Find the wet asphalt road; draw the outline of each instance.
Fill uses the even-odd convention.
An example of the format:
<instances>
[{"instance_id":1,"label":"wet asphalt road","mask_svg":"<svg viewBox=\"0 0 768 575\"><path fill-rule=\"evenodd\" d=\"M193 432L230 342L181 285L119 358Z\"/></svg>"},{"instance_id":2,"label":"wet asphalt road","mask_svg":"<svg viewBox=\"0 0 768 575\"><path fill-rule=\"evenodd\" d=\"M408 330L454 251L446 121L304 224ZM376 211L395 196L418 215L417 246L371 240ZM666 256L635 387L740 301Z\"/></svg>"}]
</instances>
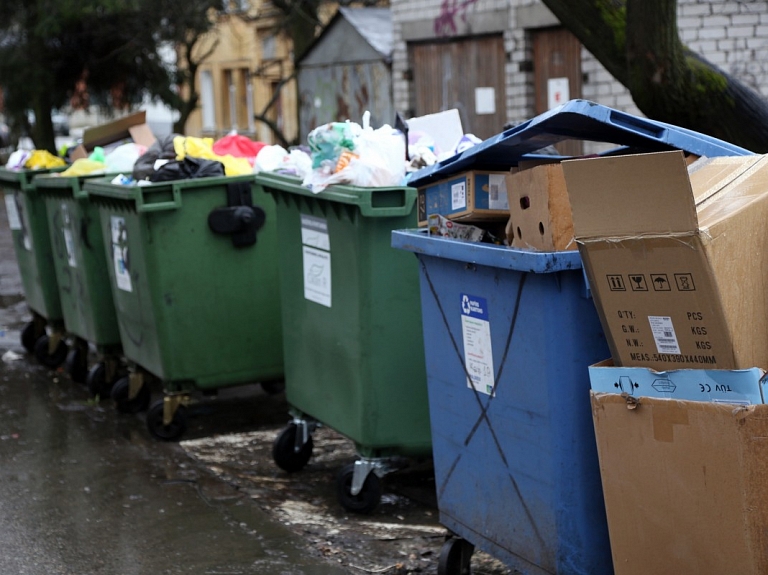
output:
<instances>
[{"instance_id":1,"label":"wet asphalt road","mask_svg":"<svg viewBox=\"0 0 768 575\"><path fill-rule=\"evenodd\" d=\"M87 392L64 375L52 373L23 353L18 343L19 330L27 318L3 205L0 201L0 355L4 356L0 364L0 574L18 575L161 574L191 573L205 575L255 574L266 575L333 575L346 572L309 553L302 539L271 520L242 493L218 479L187 456L179 446L150 440L142 416L119 416L108 402L98 405L89 400ZM210 427L217 421L232 425L252 422L257 414L244 413L242 397L217 400L226 416L200 419L212 421L191 429L190 436L229 431ZM281 404L256 401L276 411L285 408ZM261 391L244 388L238 394L257 394ZM239 405L228 418L225 411Z\"/></svg>"}]
</instances>

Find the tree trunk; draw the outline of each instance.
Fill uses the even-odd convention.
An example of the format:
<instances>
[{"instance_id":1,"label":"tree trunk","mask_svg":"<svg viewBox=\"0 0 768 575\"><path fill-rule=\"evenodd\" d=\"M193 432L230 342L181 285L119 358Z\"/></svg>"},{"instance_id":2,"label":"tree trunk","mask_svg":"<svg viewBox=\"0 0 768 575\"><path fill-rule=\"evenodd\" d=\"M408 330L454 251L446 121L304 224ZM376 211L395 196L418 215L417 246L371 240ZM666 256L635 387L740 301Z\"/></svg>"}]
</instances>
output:
<instances>
[{"instance_id":1,"label":"tree trunk","mask_svg":"<svg viewBox=\"0 0 768 575\"><path fill-rule=\"evenodd\" d=\"M638 108L650 118L701 132L761 153L768 152L768 103L754 91L686 48L679 39L676 0L542 0L545 4L619 82L628 88Z\"/></svg>"}]
</instances>

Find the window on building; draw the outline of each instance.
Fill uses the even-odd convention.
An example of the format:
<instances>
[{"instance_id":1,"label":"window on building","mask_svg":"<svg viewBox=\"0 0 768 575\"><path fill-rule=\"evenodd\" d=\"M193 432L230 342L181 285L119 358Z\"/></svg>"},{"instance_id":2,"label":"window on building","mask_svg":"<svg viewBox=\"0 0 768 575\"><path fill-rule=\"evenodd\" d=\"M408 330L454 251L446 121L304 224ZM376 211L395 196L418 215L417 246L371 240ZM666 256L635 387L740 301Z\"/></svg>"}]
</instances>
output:
<instances>
[{"instance_id":1,"label":"window on building","mask_svg":"<svg viewBox=\"0 0 768 575\"><path fill-rule=\"evenodd\" d=\"M222 10L224 13L228 13L247 12L250 7L250 0L222 0Z\"/></svg>"},{"instance_id":2,"label":"window on building","mask_svg":"<svg viewBox=\"0 0 768 575\"><path fill-rule=\"evenodd\" d=\"M203 131L211 132L216 130L215 107L215 98L212 72L209 70L203 70L200 76L200 98L202 114L202 127Z\"/></svg>"},{"instance_id":3,"label":"window on building","mask_svg":"<svg viewBox=\"0 0 768 575\"><path fill-rule=\"evenodd\" d=\"M250 72L247 67L237 69L225 70L224 75L225 103L225 125L228 130L254 132L254 122L253 118L254 112L253 89Z\"/></svg>"}]
</instances>

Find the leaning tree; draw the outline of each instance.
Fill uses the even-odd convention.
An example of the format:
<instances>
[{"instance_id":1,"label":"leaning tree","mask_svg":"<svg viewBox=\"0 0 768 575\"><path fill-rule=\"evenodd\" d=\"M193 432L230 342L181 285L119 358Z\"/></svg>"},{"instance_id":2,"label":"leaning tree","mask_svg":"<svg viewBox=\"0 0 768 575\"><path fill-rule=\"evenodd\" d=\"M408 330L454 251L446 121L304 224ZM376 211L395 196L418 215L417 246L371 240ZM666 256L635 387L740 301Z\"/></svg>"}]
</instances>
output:
<instances>
[{"instance_id":1,"label":"leaning tree","mask_svg":"<svg viewBox=\"0 0 768 575\"><path fill-rule=\"evenodd\" d=\"M677 24L677 0L541 0L615 78L629 90L636 105L648 117L698 131L762 153L768 152L768 101L742 82L686 47L680 39Z\"/></svg>"}]
</instances>

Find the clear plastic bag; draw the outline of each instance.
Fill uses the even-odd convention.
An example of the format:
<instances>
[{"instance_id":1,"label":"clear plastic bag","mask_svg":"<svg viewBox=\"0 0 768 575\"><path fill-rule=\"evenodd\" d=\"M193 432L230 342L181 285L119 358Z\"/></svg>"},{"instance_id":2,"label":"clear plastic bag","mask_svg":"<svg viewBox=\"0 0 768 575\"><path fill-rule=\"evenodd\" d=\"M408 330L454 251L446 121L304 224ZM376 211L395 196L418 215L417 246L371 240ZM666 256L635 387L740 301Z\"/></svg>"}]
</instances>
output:
<instances>
[{"instance_id":1,"label":"clear plastic bag","mask_svg":"<svg viewBox=\"0 0 768 575\"><path fill-rule=\"evenodd\" d=\"M354 136L344 140L344 145L337 146L335 160L330 158L330 147L321 150L322 160L318 165L317 153L313 147L313 165L317 167L304 179L303 184L317 194L328 186L336 184L345 184L363 187L381 187L402 185L405 179L406 155L406 145L403 133L386 124L375 130L367 126L369 115L366 111L363 129L352 123L352 128L348 131ZM328 130L327 126L315 130Z\"/></svg>"}]
</instances>

